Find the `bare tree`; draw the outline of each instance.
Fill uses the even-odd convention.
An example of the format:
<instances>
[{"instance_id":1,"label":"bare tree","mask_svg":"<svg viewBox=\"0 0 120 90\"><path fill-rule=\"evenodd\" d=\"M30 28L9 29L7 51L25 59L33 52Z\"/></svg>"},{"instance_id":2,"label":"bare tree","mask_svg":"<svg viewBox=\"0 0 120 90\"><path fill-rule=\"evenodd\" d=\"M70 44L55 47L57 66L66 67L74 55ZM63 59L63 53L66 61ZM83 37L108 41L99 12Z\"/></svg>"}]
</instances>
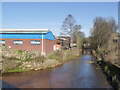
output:
<instances>
[{"instance_id":1,"label":"bare tree","mask_svg":"<svg viewBox=\"0 0 120 90\"><path fill-rule=\"evenodd\" d=\"M81 46L82 43L82 40L83 36L81 30L80 32L81 26L82 25L75 25L74 28L73 37L74 41L76 44L78 49L81 49L82 44Z\"/></svg>"},{"instance_id":2,"label":"bare tree","mask_svg":"<svg viewBox=\"0 0 120 90\"><path fill-rule=\"evenodd\" d=\"M117 25L114 19L112 18L108 18L96 17L94 21L92 32L92 39L91 37L92 41L92 45L94 45L94 48L98 49L103 46L107 43L108 43L108 41L110 37L113 32L116 32L117 26Z\"/></svg>"},{"instance_id":3,"label":"bare tree","mask_svg":"<svg viewBox=\"0 0 120 90\"><path fill-rule=\"evenodd\" d=\"M61 34L65 36L70 36L71 40L71 43L73 43L73 37L72 36L74 31L74 27L76 23L75 19L74 18L70 13L65 19L63 22L62 26L61 30L62 28L62 33Z\"/></svg>"}]
</instances>

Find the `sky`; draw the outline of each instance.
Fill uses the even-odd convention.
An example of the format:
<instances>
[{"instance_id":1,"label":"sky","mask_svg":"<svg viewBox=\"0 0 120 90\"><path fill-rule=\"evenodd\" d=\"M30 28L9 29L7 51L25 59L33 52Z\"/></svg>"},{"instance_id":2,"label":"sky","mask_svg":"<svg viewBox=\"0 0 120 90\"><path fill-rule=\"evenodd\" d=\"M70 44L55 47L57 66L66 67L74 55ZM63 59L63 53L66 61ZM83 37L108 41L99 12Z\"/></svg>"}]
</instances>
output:
<instances>
[{"instance_id":1,"label":"sky","mask_svg":"<svg viewBox=\"0 0 120 90\"><path fill-rule=\"evenodd\" d=\"M2 5L2 28L7 29L45 29L51 29L52 32L57 36L60 34L61 30L61 26L64 20L67 16L69 14L71 14L75 19L77 24L82 26L82 30L85 34L86 36L90 36L90 29L91 29L93 24L93 20L98 16L103 17L111 17L115 18L116 21L118 21L118 3L116 2L3 2Z\"/></svg>"}]
</instances>

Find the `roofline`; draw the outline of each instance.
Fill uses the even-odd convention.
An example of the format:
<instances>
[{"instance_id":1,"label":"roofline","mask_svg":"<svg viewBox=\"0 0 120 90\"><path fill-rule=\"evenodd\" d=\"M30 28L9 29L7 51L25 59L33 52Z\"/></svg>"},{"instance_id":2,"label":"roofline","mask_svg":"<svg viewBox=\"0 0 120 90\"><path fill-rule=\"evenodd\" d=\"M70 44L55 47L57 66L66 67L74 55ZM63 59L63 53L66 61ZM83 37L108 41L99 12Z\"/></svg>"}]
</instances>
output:
<instances>
[{"instance_id":1,"label":"roofline","mask_svg":"<svg viewBox=\"0 0 120 90\"><path fill-rule=\"evenodd\" d=\"M51 32L50 29L0 29L0 33L24 33L22 34L27 33L46 33Z\"/></svg>"},{"instance_id":2,"label":"roofline","mask_svg":"<svg viewBox=\"0 0 120 90\"><path fill-rule=\"evenodd\" d=\"M1 32L32 32L30 31L35 32L47 32L51 30L49 29L0 29Z\"/></svg>"}]
</instances>

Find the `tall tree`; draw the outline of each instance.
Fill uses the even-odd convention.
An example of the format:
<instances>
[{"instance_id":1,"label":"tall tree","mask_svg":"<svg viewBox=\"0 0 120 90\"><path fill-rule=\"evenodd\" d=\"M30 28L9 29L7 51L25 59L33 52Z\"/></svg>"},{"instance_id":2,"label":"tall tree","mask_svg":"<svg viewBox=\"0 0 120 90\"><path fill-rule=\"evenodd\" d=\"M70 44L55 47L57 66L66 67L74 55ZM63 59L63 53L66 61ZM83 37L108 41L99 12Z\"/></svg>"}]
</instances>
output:
<instances>
[{"instance_id":1,"label":"tall tree","mask_svg":"<svg viewBox=\"0 0 120 90\"><path fill-rule=\"evenodd\" d=\"M91 38L92 44L94 48L94 49L98 49L103 46L107 43L108 43L108 41L110 37L110 35L114 32L116 32L117 26L117 25L114 19L112 18L106 18L100 17L96 17L94 21L92 32L92 37Z\"/></svg>"},{"instance_id":2,"label":"tall tree","mask_svg":"<svg viewBox=\"0 0 120 90\"><path fill-rule=\"evenodd\" d=\"M79 30L81 29L81 25L75 25L74 28L73 37L74 41L76 44L78 49L81 49L82 44L82 40L84 36L83 37L83 33Z\"/></svg>"},{"instance_id":3,"label":"tall tree","mask_svg":"<svg viewBox=\"0 0 120 90\"><path fill-rule=\"evenodd\" d=\"M71 43L73 43L73 36L72 36L74 31L74 27L76 24L76 22L74 18L70 13L65 19L63 22L62 26L61 30L62 28L62 33L61 34L65 36L70 36L71 40Z\"/></svg>"}]
</instances>

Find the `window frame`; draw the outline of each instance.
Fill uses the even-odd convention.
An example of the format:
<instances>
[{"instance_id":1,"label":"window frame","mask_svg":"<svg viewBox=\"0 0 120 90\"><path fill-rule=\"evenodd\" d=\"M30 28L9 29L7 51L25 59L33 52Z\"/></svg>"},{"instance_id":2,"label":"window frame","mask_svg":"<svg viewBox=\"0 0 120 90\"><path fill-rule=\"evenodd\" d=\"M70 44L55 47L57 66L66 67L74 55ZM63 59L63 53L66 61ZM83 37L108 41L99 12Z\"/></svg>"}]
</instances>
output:
<instances>
[{"instance_id":1,"label":"window frame","mask_svg":"<svg viewBox=\"0 0 120 90\"><path fill-rule=\"evenodd\" d=\"M31 40L30 44L31 42L31 45L41 45L41 41L39 40ZM33 41L36 42L34 41L39 41L39 43L37 42L38 43L33 43Z\"/></svg>"},{"instance_id":2,"label":"window frame","mask_svg":"<svg viewBox=\"0 0 120 90\"><path fill-rule=\"evenodd\" d=\"M7 42L5 40L0 40L0 42L1 42L3 43L0 43L1 44L5 44ZM4 43L2 42L4 41Z\"/></svg>"},{"instance_id":3,"label":"window frame","mask_svg":"<svg viewBox=\"0 0 120 90\"><path fill-rule=\"evenodd\" d=\"M13 44L16 45L23 45L23 40L13 40ZM22 41L22 44L16 44L15 41Z\"/></svg>"}]
</instances>

